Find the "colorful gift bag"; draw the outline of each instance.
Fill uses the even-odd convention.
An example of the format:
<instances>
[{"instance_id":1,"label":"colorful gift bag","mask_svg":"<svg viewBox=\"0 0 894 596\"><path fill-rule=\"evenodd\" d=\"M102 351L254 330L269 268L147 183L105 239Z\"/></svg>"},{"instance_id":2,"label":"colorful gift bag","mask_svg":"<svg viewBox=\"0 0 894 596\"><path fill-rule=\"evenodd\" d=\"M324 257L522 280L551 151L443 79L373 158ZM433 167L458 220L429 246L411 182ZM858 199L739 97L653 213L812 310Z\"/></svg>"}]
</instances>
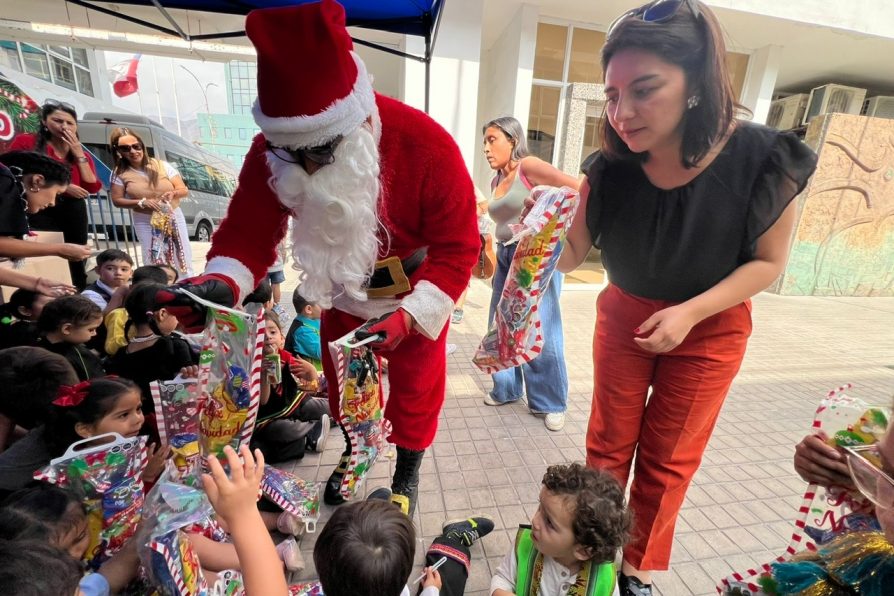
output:
<instances>
[{"instance_id":1,"label":"colorful gift bag","mask_svg":"<svg viewBox=\"0 0 894 596\"><path fill-rule=\"evenodd\" d=\"M199 451L202 460L211 455L218 457L224 465L223 448L228 444L238 451L240 445L249 443L253 432L260 400L260 378L265 326L261 309L251 309L256 314L230 309L207 301L181 290L186 295L207 308L208 312L200 359L199 376L200 401L198 439Z\"/></svg>"},{"instance_id":2,"label":"colorful gift bag","mask_svg":"<svg viewBox=\"0 0 894 596\"><path fill-rule=\"evenodd\" d=\"M161 265L166 264L173 266L181 273L186 273L189 267L183 246L184 240L180 236L174 212L169 205L164 204L161 209L152 213L150 220L151 235L149 255L151 264Z\"/></svg>"},{"instance_id":3,"label":"colorful gift bag","mask_svg":"<svg viewBox=\"0 0 894 596\"><path fill-rule=\"evenodd\" d=\"M771 566L775 563L788 561L795 553L804 550L816 551L818 547L844 532L872 529L872 524L864 514L872 511L872 504L858 492L846 490L840 487L823 488L815 484L809 484L796 517L791 541L782 555L758 568L735 573L721 580L717 587L719 593L747 596L764 596L759 581L762 576L771 575ZM828 437L831 445L839 447L849 447L872 444L878 441L886 430L890 413L888 408L872 406L861 400L847 395L846 391L852 388L851 383L829 392L817 409L812 427L815 432L823 431Z\"/></svg>"},{"instance_id":4,"label":"colorful gift bag","mask_svg":"<svg viewBox=\"0 0 894 596\"><path fill-rule=\"evenodd\" d=\"M351 442L351 457L339 491L348 500L358 493L369 471L386 445L386 437L390 430L390 425L384 418L385 397L381 388L377 358L367 344L376 340L376 335L360 341L354 341L354 331L329 344L329 348L336 371L340 397L338 419L345 429Z\"/></svg>"},{"instance_id":5,"label":"colorful gift bag","mask_svg":"<svg viewBox=\"0 0 894 596\"><path fill-rule=\"evenodd\" d=\"M261 493L285 511L303 520L307 527L308 532L315 532L315 525L320 515L320 483L309 483L292 474L265 464L263 477L261 483Z\"/></svg>"},{"instance_id":6,"label":"colorful gift bag","mask_svg":"<svg viewBox=\"0 0 894 596\"><path fill-rule=\"evenodd\" d=\"M209 591L195 552L185 533L178 529L167 534L152 538L147 545L148 560L144 560L144 566L152 583L162 596L205 596Z\"/></svg>"},{"instance_id":7,"label":"colorful gift bag","mask_svg":"<svg viewBox=\"0 0 894 596\"><path fill-rule=\"evenodd\" d=\"M147 462L146 437L125 438L115 433L108 433L73 443L61 457L55 459L45 468L34 474L35 479L46 481L72 490L81 497L87 510L90 539L84 559L91 569L95 569L123 546L135 533L141 518L142 505L144 500L142 474Z\"/></svg>"},{"instance_id":8,"label":"colorful gift bag","mask_svg":"<svg viewBox=\"0 0 894 596\"><path fill-rule=\"evenodd\" d=\"M195 486L199 486L202 464L199 449L199 428L200 388L198 379L183 379L178 378L168 381L158 381L150 384L155 410L160 443L170 445L172 452L171 464L173 468L173 480Z\"/></svg>"},{"instance_id":9,"label":"colorful gift bag","mask_svg":"<svg viewBox=\"0 0 894 596\"><path fill-rule=\"evenodd\" d=\"M477 349L472 361L482 370L489 374L529 362L541 352L543 344L538 307L543 293L547 287L565 243L567 229L574 217L578 204L576 192L568 188L536 187L531 193L538 197L534 206L518 227L513 238L517 245L496 310L493 323Z\"/></svg>"},{"instance_id":10,"label":"colorful gift bag","mask_svg":"<svg viewBox=\"0 0 894 596\"><path fill-rule=\"evenodd\" d=\"M214 585L209 588L209 596L241 596L245 594L244 585L244 581L241 573L234 570L226 570L218 573L218 578ZM289 584L287 596L324 596L321 585L317 582Z\"/></svg>"}]
</instances>

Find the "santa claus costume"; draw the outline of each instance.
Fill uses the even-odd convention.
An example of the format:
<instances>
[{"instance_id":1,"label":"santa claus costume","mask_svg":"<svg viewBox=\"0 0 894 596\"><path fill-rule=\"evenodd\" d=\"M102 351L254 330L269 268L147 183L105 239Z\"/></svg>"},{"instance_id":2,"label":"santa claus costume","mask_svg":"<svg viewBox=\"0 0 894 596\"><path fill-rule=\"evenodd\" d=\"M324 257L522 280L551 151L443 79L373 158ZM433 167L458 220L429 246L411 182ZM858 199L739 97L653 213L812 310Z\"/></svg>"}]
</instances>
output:
<instances>
[{"instance_id":1,"label":"santa claus costume","mask_svg":"<svg viewBox=\"0 0 894 596\"><path fill-rule=\"evenodd\" d=\"M253 11L247 16L246 31L258 53L258 98L253 112L261 131L247 155L226 217L214 236L204 280L221 280L234 292L237 303L263 279L292 216L293 257L302 271L299 293L324 308L321 333L324 346L373 318L384 317L369 331L383 333L384 340L371 344L389 363L390 394L385 413L393 428L389 439L399 448L392 485L393 498L412 514L422 456L435 437L438 416L445 396L447 319L469 279L479 246L474 188L458 148L449 134L426 114L374 92L363 62L352 50L343 8L334 1ZM343 457L326 490L327 503L339 503L338 486L348 457ZM338 411L337 383L329 383L332 411ZM325 348L324 371L332 379L336 372Z\"/></svg>"}]
</instances>

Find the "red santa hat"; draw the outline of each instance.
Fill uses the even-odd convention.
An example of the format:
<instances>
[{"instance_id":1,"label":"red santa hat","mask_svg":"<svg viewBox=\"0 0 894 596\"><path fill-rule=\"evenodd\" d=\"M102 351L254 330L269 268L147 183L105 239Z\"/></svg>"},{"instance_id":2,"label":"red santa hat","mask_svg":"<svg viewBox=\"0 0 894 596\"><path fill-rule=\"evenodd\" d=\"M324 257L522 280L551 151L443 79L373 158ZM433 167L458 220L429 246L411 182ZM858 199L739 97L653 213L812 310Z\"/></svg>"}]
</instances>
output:
<instances>
[{"instance_id":1,"label":"red santa hat","mask_svg":"<svg viewBox=\"0 0 894 596\"><path fill-rule=\"evenodd\" d=\"M246 33L257 50L258 64L258 98L253 107L255 121L271 144L295 149L319 146L340 135L345 135L357 129L375 110L375 96L363 62L352 50L352 41L345 27L345 11L336 0L322 0L321 2L286 7L255 10L249 13L246 20Z\"/></svg>"}]
</instances>

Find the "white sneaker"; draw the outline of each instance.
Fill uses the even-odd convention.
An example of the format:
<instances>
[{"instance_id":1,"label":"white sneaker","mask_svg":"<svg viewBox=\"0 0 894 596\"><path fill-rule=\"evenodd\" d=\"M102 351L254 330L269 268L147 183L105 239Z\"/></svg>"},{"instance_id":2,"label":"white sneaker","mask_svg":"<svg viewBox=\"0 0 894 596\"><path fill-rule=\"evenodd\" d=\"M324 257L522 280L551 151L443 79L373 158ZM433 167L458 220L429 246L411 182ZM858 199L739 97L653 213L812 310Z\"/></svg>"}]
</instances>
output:
<instances>
[{"instance_id":1,"label":"white sneaker","mask_svg":"<svg viewBox=\"0 0 894 596\"><path fill-rule=\"evenodd\" d=\"M305 566L304 560L297 542L294 538L288 538L276 546L276 551L282 561L289 572L300 572L304 570Z\"/></svg>"},{"instance_id":2,"label":"white sneaker","mask_svg":"<svg viewBox=\"0 0 894 596\"><path fill-rule=\"evenodd\" d=\"M548 413L545 417L545 425L548 430L553 431L558 431L563 429L565 424L565 412L558 412L556 413Z\"/></svg>"}]
</instances>

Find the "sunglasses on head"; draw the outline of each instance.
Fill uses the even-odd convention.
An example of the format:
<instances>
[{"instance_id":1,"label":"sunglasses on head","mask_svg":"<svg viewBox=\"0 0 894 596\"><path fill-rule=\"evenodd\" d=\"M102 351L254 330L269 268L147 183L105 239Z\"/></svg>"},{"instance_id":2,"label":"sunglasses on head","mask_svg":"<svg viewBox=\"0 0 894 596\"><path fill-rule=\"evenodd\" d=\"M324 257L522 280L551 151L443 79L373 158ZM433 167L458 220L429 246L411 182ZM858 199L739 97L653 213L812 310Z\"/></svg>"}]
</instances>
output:
<instances>
[{"instance_id":1,"label":"sunglasses on head","mask_svg":"<svg viewBox=\"0 0 894 596\"><path fill-rule=\"evenodd\" d=\"M142 151L143 147L142 143L135 143L131 145L121 144L117 145L116 148L120 153L127 153L135 151Z\"/></svg>"},{"instance_id":2,"label":"sunglasses on head","mask_svg":"<svg viewBox=\"0 0 894 596\"><path fill-rule=\"evenodd\" d=\"M334 153L344 137L340 135L326 144L314 147L297 149L290 149L273 145L268 140L266 148L278 158L289 163L302 164L305 160L313 162L319 165L328 165L334 163L335 159Z\"/></svg>"},{"instance_id":3,"label":"sunglasses on head","mask_svg":"<svg viewBox=\"0 0 894 596\"><path fill-rule=\"evenodd\" d=\"M687 4L694 18L700 17L700 12L694 0L656 0L654 1L622 14L609 25L606 34L606 38L610 37L618 25L629 18L638 18L645 22L658 24L671 20L677 13L682 5Z\"/></svg>"},{"instance_id":4,"label":"sunglasses on head","mask_svg":"<svg viewBox=\"0 0 894 596\"><path fill-rule=\"evenodd\" d=\"M47 99L44 103L43 107L62 108L68 110L72 112L76 112L76 108L72 104L53 99Z\"/></svg>"}]
</instances>

